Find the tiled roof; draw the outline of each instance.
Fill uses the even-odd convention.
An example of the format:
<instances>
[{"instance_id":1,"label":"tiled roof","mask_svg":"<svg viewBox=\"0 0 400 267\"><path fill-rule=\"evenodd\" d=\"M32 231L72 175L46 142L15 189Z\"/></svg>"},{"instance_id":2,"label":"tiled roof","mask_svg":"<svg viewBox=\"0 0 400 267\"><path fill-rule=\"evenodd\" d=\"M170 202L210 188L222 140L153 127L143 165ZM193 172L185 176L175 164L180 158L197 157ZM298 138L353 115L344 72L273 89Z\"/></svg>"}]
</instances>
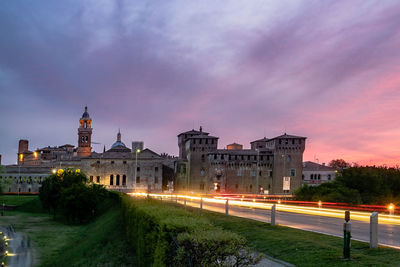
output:
<instances>
[{"instance_id":1,"label":"tiled roof","mask_svg":"<svg viewBox=\"0 0 400 267\"><path fill-rule=\"evenodd\" d=\"M203 134L207 135L210 134L206 132L202 132L192 129L192 130L185 132L179 134L178 137L185 134L190 134L194 135Z\"/></svg>"},{"instance_id":2,"label":"tiled roof","mask_svg":"<svg viewBox=\"0 0 400 267\"><path fill-rule=\"evenodd\" d=\"M195 139L206 138L215 139L219 139L219 137L211 136L210 136L207 134L206 134L202 133L204 134L195 135L191 137L188 137L188 139Z\"/></svg>"},{"instance_id":3,"label":"tiled roof","mask_svg":"<svg viewBox=\"0 0 400 267\"><path fill-rule=\"evenodd\" d=\"M289 135L285 133L284 134L273 138L270 140L281 138L294 139L292 138L300 139L298 138L302 139L306 139L306 137L297 136L291 135Z\"/></svg>"},{"instance_id":4,"label":"tiled roof","mask_svg":"<svg viewBox=\"0 0 400 267\"><path fill-rule=\"evenodd\" d=\"M261 139L259 139L251 142L249 143L259 142L271 140L265 137Z\"/></svg>"},{"instance_id":5,"label":"tiled roof","mask_svg":"<svg viewBox=\"0 0 400 267\"><path fill-rule=\"evenodd\" d=\"M335 168L328 166L322 165L314 162L308 161L304 162L303 163L303 171L335 171Z\"/></svg>"}]
</instances>

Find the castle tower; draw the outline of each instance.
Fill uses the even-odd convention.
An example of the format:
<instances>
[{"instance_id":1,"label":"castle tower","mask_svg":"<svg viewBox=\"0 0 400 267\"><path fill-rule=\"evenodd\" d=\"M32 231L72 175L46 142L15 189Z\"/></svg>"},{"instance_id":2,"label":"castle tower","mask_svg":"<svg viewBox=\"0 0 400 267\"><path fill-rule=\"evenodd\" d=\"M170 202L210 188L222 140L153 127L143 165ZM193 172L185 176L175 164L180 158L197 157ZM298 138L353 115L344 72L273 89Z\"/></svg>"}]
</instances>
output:
<instances>
[{"instance_id":1,"label":"castle tower","mask_svg":"<svg viewBox=\"0 0 400 267\"><path fill-rule=\"evenodd\" d=\"M91 138L92 132L91 123L91 119L87 110L88 110L86 105L83 115L80 119L80 125L78 129L78 146L77 153L79 157L83 157L90 156L91 152Z\"/></svg>"},{"instance_id":2,"label":"castle tower","mask_svg":"<svg viewBox=\"0 0 400 267\"><path fill-rule=\"evenodd\" d=\"M282 135L268 140L265 146L273 151L274 159L273 166L272 193L279 194L293 194L295 190L301 186L302 180L303 158L303 154L305 147L306 137L289 135L285 133Z\"/></svg>"}]
</instances>

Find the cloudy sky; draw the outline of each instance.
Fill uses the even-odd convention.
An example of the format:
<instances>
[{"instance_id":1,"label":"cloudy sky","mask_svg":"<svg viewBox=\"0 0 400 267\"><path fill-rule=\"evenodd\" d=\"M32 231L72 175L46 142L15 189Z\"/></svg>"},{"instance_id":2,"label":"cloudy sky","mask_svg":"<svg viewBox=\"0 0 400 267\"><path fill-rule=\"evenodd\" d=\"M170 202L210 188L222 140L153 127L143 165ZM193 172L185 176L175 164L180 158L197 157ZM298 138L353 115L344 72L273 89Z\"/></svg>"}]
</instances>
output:
<instances>
[{"instance_id":1,"label":"cloudy sky","mask_svg":"<svg viewBox=\"0 0 400 267\"><path fill-rule=\"evenodd\" d=\"M119 127L124 143L129 144L134 140L143 140L146 146L157 152L178 153L177 133L202 126L204 130L220 137L219 145L220 149L232 142L239 142L249 148L249 142L255 139L280 135L284 132L308 137L304 159L326 162L336 157L363 164L400 164L400 1L294 1L247 1L101 1L13 1L0 1L0 152L3 156L3 164L16 163L18 139L30 139L30 150L49 145L77 144L78 121L86 104L93 121L93 140L101 144L93 145L94 150L101 151L104 143L108 149L114 141Z\"/></svg>"}]
</instances>

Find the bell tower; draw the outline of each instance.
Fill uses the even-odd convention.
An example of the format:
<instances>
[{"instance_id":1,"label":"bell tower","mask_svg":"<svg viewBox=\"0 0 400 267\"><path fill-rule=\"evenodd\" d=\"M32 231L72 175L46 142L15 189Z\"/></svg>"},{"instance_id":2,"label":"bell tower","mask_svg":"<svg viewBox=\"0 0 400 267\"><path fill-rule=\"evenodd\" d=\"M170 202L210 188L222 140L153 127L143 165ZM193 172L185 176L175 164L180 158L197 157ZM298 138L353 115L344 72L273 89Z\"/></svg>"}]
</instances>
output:
<instances>
[{"instance_id":1,"label":"bell tower","mask_svg":"<svg viewBox=\"0 0 400 267\"><path fill-rule=\"evenodd\" d=\"M87 106L85 106L85 110L82 116L79 121L80 123L78 130L78 146L77 153L79 157L83 157L90 156L91 152L91 138L92 132L91 123L91 119L89 115Z\"/></svg>"}]
</instances>

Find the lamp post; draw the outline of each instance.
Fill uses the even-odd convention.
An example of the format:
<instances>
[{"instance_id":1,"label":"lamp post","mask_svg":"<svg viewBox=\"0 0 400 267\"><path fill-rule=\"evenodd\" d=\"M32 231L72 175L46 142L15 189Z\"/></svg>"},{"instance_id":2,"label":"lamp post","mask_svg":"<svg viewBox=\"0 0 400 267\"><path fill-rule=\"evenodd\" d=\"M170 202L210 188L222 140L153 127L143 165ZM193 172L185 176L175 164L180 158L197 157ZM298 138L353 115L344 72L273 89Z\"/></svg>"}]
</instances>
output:
<instances>
[{"instance_id":1,"label":"lamp post","mask_svg":"<svg viewBox=\"0 0 400 267\"><path fill-rule=\"evenodd\" d=\"M140 149L137 149L136 152L135 167L135 175L134 179L135 185L135 192L137 188L137 181L136 183L137 179L137 171L138 165L137 158L139 153L141 152Z\"/></svg>"},{"instance_id":2,"label":"lamp post","mask_svg":"<svg viewBox=\"0 0 400 267\"><path fill-rule=\"evenodd\" d=\"M257 161L256 176L256 186L257 194L260 194L259 181L259 163L260 153L259 149L255 149L257 150Z\"/></svg>"}]
</instances>

